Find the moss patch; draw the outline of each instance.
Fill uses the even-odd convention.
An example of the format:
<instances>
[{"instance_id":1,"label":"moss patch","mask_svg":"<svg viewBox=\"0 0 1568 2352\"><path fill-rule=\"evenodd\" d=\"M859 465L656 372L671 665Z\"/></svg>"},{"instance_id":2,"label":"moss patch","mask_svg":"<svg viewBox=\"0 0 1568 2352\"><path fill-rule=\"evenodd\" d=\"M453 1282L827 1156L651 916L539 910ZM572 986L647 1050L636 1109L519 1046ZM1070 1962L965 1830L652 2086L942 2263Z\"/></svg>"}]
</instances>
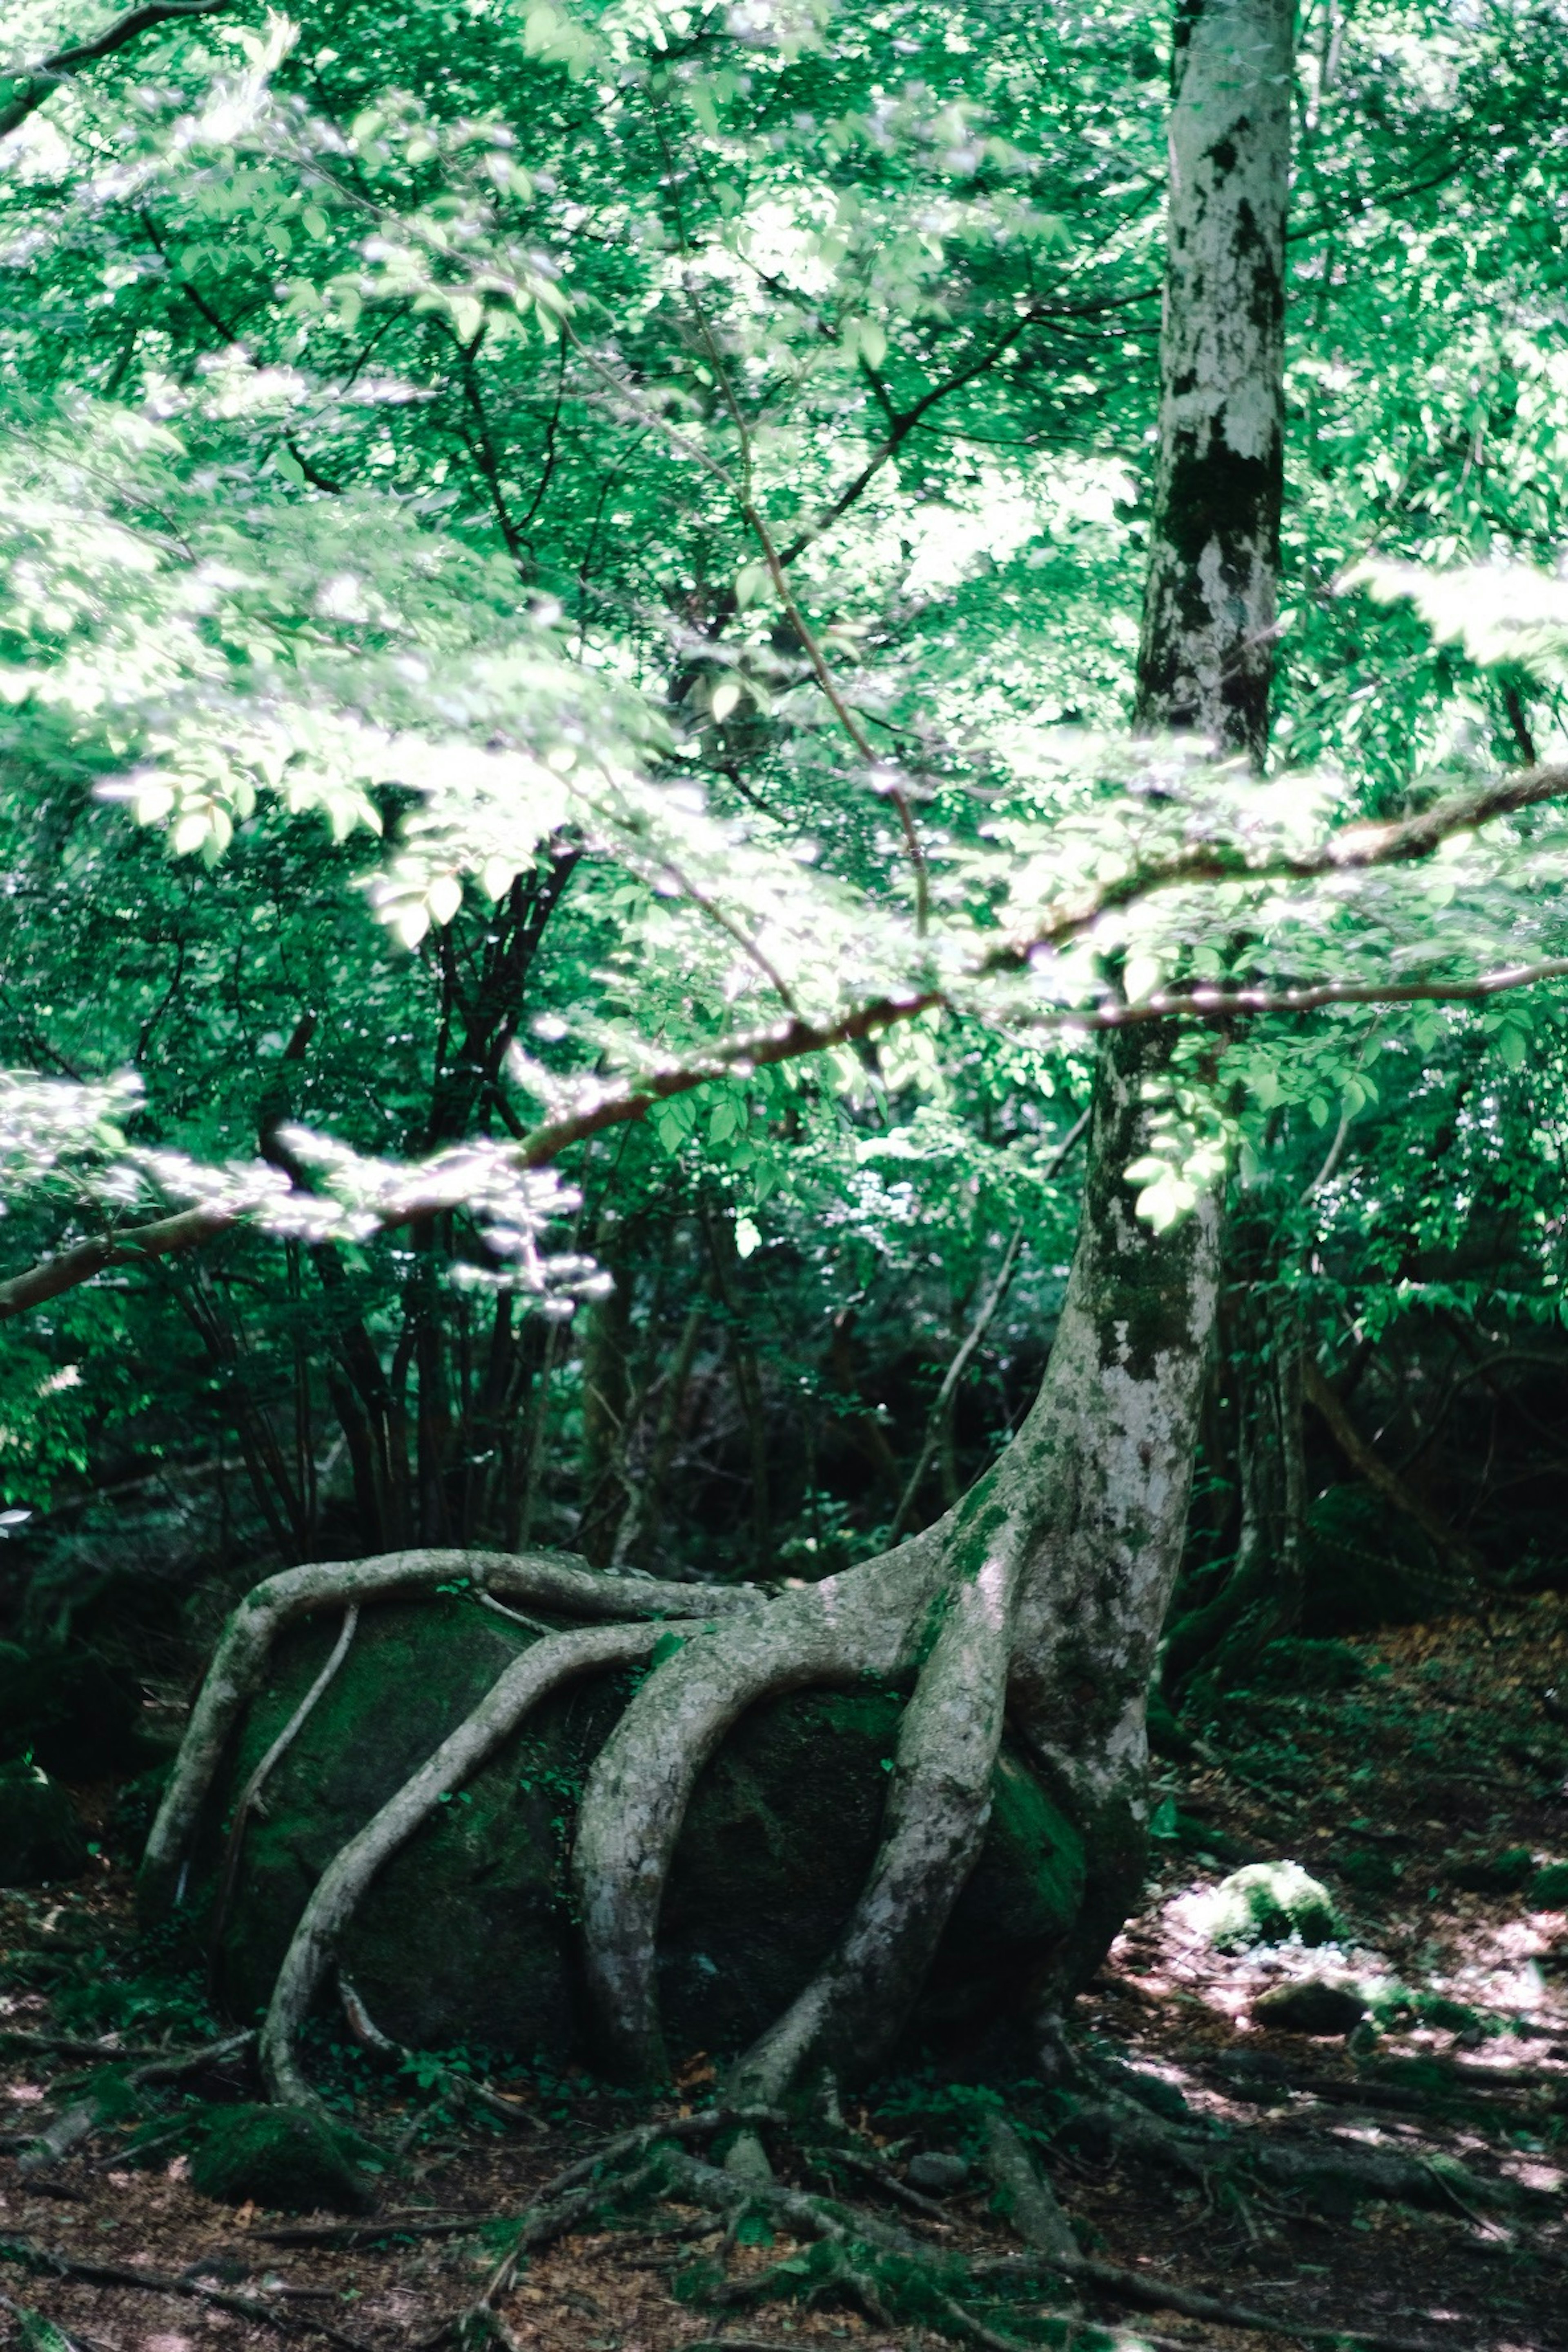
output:
<instances>
[{"instance_id":1,"label":"moss patch","mask_svg":"<svg viewBox=\"0 0 1568 2352\"><path fill-rule=\"evenodd\" d=\"M248 2105L213 2110L202 2129L191 2160L191 2183L205 2196L236 2206L248 2202L274 2210L295 2213L320 2210L357 2213L368 2210L375 2201L375 2187L365 2168L374 2154L369 2144L312 2115L276 2107Z\"/></svg>"},{"instance_id":2,"label":"moss patch","mask_svg":"<svg viewBox=\"0 0 1568 2352\"><path fill-rule=\"evenodd\" d=\"M1215 1891L1209 1902L1205 1924L1209 1939L1218 1951L1236 1951L1259 1945L1283 1943L1296 1937L1304 1946L1318 1947L1335 1938L1340 1926L1328 1890L1293 1861L1281 1861L1249 1864L1227 1876Z\"/></svg>"}]
</instances>

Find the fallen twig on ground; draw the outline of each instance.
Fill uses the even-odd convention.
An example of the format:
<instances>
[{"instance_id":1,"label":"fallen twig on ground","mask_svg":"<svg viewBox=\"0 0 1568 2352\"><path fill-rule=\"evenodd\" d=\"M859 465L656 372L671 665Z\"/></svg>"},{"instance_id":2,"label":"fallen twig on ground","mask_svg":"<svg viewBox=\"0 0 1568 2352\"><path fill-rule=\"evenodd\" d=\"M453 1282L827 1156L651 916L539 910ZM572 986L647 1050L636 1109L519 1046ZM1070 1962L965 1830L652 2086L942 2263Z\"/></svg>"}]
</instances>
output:
<instances>
[{"instance_id":1,"label":"fallen twig on ground","mask_svg":"<svg viewBox=\"0 0 1568 2352\"><path fill-rule=\"evenodd\" d=\"M278 2311L264 2301L205 2284L193 2277L165 2273L144 2268L84 2260L42 2246L31 2239L7 2235L0 2238L0 2260L15 2262L37 2275L52 2275L92 2284L193 2299L260 2323L286 2335L308 2334L321 2337L349 2352L371 2352L363 2340L338 2329L323 2319Z\"/></svg>"}]
</instances>

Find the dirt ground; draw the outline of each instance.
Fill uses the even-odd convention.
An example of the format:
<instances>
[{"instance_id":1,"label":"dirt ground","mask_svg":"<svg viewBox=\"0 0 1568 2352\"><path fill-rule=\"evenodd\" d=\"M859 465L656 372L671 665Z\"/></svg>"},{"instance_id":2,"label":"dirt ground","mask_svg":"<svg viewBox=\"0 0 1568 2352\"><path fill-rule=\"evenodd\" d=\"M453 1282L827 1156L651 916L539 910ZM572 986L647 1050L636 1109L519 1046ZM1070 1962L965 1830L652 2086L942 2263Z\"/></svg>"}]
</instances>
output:
<instances>
[{"instance_id":1,"label":"dirt ground","mask_svg":"<svg viewBox=\"0 0 1568 2352\"><path fill-rule=\"evenodd\" d=\"M1236 2164L1201 2178L1087 2129L1048 2130L1065 2110L1047 2081L991 2085L1034 2137L1083 2252L1097 2263L1245 2306L1256 2326L1130 2307L1130 2295L1088 2280L972 2317L970 2341L1212 2347L1380 2339L1469 2352L1556 2352L1568 2346L1568 1917L1532 1906L1521 1876L1568 1858L1568 1599L1545 1595L1470 1620L1383 1634L1355 1644L1343 1688L1274 1689L1240 1700L1223 1743L1157 1773L1161 1830L1147 1899L1070 2021L1074 2047L1163 2085L1168 2111L1226 2126ZM29 2144L71 2106L92 2057L26 2044L19 2036L100 2039L79 2024L129 1937L129 1874L101 1858L82 1885L0 1897L0 2340L63 2352L57 2328L89 2352L176 2352L331 2341L374 2347L434 2344L473 2300L542 2184L601 2141L656 2113L586 2079L497 2078L528 2119L508 2135L447 2118L419 2087L363 2072L360 2126L408 2148L370 2225L214 2204L195 2192L172 2104L166 2151L127 2152L147 2113L106 2121L54 2163L28 2162ZM531 2258L497 2307L496 2341L566 2352L673 2352L678 2346L934 2345L930 2323L880 2320L843 2298L694 2303L679 2292L694 2261L721 2258L740 2280L790 2255L788 2233L760 2225L726 2242L717 2219L675 2204L605 2223L598 2215ZM1329 1888L1344 1923L1334 1944L1217 1953L1205 1934L1205 1900L1229 1870L1252 1858L1296 1860ZM973 2153L978 2108L957 2070L930 2067L885 2086L844 2119L868 2162L907 2183L912 2158ZM1429 2200L1306 2196L1248 2170L1251 2150L1326 2145L1416 2156L1433 2184ZM1006 2254L1017 2246L973 2163L966 2179L914 2200L873 2185L866 2203L944 2252ZM1269 1985L1323 1975L1353 1980L1373 2011L1349 2042L1267 2031L1250 2012ZM153 2000L100 2047L199 2042L200 2017L160 2015ZM833 2185L785 2144L773 2149L781 2178L819 2190ZM712 2070L698 2065L663 2112L689 2111L707 2095ZM1450 2158L1485 2198L1453 2189Z\"/></svg>"}]
</instances>

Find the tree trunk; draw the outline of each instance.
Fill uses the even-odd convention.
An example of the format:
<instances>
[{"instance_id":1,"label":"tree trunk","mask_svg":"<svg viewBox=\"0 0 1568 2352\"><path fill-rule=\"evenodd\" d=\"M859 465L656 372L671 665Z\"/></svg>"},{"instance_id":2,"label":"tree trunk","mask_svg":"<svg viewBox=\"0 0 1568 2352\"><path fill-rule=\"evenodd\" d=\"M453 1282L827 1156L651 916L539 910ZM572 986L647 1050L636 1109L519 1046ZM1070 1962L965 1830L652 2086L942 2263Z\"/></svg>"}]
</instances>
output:
<instances>
[{"instance_id":1,"label":"tree trunk","mask_svg":"<svg viewBox=\"0 0 1568 2352\"><path fill-rule=\"evenodd\" d=\"M1169 189L1158 461L1138 678L1138 722L1142 728L1195 729L1258 761L1266 748L1274 639L1283 464L1284 229L1288 200L1295 11L1291 0L1176 0L1169 135Z\"/></svg>"}]
</instances>

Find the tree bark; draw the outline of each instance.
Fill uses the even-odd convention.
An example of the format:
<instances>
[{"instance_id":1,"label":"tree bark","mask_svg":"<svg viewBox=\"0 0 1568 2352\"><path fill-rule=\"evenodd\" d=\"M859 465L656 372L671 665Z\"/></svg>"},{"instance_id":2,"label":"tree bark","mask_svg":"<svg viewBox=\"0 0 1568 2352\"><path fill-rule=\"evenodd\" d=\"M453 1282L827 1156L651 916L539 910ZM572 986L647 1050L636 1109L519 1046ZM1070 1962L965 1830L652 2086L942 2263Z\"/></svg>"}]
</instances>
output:
<instances>
[{"instance_id":1,"label":"tree bark","mask_svg":"<svg viewBox=\"0 0 1568 2352\"><path fill-rule=\"evenodd\" d=\"M1169 134L1169 190L1158 460L1138 682L1140 726L1201 730L1221 747L1260 760L1266 745L1274 640L1283 465L1284 234L1289 185L1294 0L1176 0Z\"/></svg>"},{"instance_id":2,"label":"tree bark","mask_svg":"<svg viewBox=\"0 0 1568 2352\"><path fill-rule=\"evenodd\" d=\"M1220 1210L1217 1194L1204 1198L1183 1223L1160 1235L1138 1224L1122 1171L1147 1149L1152 1111L1174 1081L1174 1038L1112 1032L1102 1052L1080 1230L1067 1302L1040 1396L1020 1439L1048 1452L1048 1496L1021 1601L1012 1672L1012 1703L1037 1762L1065 1794L1088 1832L1091 1878L1073 1968L1092 1965L1136 1895L1143 1838L1147 1693L1181 1553L1206 1360L1218 1297ZM1289 170L1294 0L1177 0L1174 19L1158 459L1138 674L1137 728L1195 728L1259 766L1267 743L1282 483L1284 235Z\"/></svg>"}]
</instances>

